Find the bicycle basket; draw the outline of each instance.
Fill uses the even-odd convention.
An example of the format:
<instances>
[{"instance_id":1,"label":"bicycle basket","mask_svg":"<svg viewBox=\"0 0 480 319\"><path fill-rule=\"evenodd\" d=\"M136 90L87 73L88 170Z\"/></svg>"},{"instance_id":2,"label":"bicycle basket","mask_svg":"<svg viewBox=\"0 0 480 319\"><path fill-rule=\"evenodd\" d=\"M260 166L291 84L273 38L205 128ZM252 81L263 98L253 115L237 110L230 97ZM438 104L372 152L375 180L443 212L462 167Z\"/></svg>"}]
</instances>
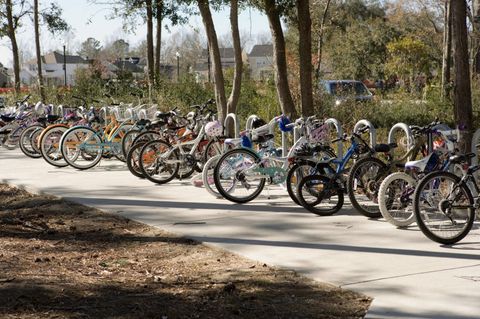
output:
<instances>
[{"instance_id":1,"label":"bicycle basket","mask_svg":"<svg viewBox=\"0 0 480 319\"><path fill-rule=\"evenodd\" d=\"M308 129L308 138L311 143L323 143L327 141L328 141L329 133L329 126L324 123Z\"/></svg>"}]
</instances>

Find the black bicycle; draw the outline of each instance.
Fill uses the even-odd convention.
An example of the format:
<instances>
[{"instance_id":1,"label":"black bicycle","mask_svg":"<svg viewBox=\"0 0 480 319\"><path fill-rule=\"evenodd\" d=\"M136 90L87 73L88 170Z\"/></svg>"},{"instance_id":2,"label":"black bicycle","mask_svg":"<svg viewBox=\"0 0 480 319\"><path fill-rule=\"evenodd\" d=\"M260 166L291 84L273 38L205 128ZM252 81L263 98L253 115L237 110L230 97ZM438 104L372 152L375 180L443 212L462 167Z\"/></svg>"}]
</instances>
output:
<instances>
[{"instance_id":1,"label":"black bicycle","mask_svg":"<svg viewBox=\"0 0 480 319\"><path fill-rule=\"evenodd\" d=\"M472 228L475 218L475 212L480 206L480 188L474 177L474 173L480 170L480 165L469 166L462 178L450 172L440 171L433 172L427 175L420 181L414 194L414 198L413 205L417 223L423 233L430 239L439 243L450 245L462 240L469 232ZM457 155L450 157L451 164L465 164L476 155L473 153L463 155Z\"/></svg>"}]
</instances>

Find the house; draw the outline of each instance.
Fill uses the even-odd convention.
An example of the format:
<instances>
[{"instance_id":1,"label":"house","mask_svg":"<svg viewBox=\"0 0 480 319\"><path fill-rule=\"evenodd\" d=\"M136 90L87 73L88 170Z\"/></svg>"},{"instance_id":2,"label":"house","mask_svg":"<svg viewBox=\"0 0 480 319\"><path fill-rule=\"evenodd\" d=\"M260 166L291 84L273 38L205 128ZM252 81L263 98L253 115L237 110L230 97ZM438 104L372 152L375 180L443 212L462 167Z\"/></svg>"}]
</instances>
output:
<instances>
[{"instance_id":1,"label":"house","mask_svg":"<svg viewBox=\"0 0 480 319\"><path fill-rule=\"evenodd\" d=\"M49 85L65 85L63 84L71 85L75 85L75 75L78 70L88 68L90 64L89 61L77 55L64 55L56 51L55 51L42 56L42 71L45 83ZM37 78L37 62L35 58L26 62L21 70L20 77L22 82L29 85L36 84Z\"/></svg>"},{"instance_id":2,"label":"house","mask_svg":"<svg viewBox=\"0 0 480 319\"><path fill-rule=\"evenodd\" d=\"M255 80L263 80L268 78L272 76L274 72L273 59L273 45L269 44L262 45L255 45L252 49L248 56L248 60L251 76Z\"/></svg>"},{"instance_id":3,"label":"house","mask_svg":"<svg viewBox=\"0 0 480 319\"><path fill-rule=\"evenodd\" d=\"M212 63L209 57L209 52L207 49L203 49L201 54L193 70L196 76L197 82L204 82L208 81L209 77L213 78L213 74ZM233 48L219 48L222 68L224 70L230 68L234 68L235 64L235 56ZM246 56L242 51L242 59L246 62Z\"/></svg>"},{"instance_id":4,"label":"house","mask_svg":"<svg viewBox=\"0 0 480 319\"><path fill-rule=\"evenodd\" d=\"M4 88L7 87L10 82L9 79L8 69L6 68L0 63L0 88Z\"/></svg>"}]
</instances>

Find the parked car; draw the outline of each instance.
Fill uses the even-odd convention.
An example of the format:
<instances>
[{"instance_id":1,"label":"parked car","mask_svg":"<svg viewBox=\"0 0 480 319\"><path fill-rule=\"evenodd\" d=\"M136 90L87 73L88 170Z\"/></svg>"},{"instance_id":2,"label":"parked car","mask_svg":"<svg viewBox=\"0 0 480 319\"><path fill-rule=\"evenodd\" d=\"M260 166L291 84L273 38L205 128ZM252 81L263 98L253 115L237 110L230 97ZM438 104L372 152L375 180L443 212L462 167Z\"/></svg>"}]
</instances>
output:
<instances>
[{"instance_id":1,"label":"parked car","mask_svg":"<svg viewBox=\"0 0 480 319\"><path fill-rule=\"evenodd\" d=\"M351 80L322 80L320 83L322 88L326 94L330 95L334 98L336 107L349 100L352 100L360 102L367 102L373 100L373 95L368 89L365 84L359 81Z\"/></svg>"}]
</instances>

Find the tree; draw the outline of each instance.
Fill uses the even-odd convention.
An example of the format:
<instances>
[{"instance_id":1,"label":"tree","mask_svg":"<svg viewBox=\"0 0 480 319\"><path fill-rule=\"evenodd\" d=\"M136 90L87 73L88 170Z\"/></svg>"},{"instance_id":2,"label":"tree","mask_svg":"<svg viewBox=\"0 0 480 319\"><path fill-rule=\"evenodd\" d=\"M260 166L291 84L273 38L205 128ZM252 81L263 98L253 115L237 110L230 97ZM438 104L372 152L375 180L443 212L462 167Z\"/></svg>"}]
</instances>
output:
<instances>
[{"instance_id":1,"label":"tree","mask_svg":"<svg viewBox=\"0 0 480 319\"><path fill-rule=\"evenodd\" d=\"M457 125L465 130L465 143L463 151L468 152L471 148L471 141L473 126L472 101L470 75L468 47L468 35L466 22L467 8L466 0L456 0L451 2L452 18L453 50L454 48L454 72L455 76L454 83L454 117Z\"/></svg>"},{"instance_id":2,"label":"tree","mask_svg":"<svg viewBox=\"0 0 480 319\"><path fill-rule=\"evenodd\" d=\"M319 28L319 32L317 44L317 64L315 72L315 79L318 81L320 78L321 72L322 54L323 50L324 32L326 22L328 11L330 7L331 0L327 0L324 9Z\"/></svg>"},{"instance_id":3,"label":"tree","mask_svg":"<svg viewBox=\"0 0 480 319\"><path fill-rule=\"evenodd\" d=\"M85 41L81 43L80 48L77 52L80 56L87 58L87 57L91 59L96 59L99 55L102 49L102 46L100 42L96 39L92 37L88 37Z\"/></svg>"},{"instance_id":4,"label":"tree","mask_svg":"<svg viewBox=\"0 0 480 319\"><path fill-rule=\"evenodd\" d=\"M148 77L150 85L153 85L155 78L154 54L153 37L153 13L152 0L145 0L146 11L147 17L147 55Z\"/></svg>"},{"instance_id":5,"label":"tree","mask_svg":"<svg viewBox=\"0 0 480 319\"><path fill-rule=\"evenodd\" d=\"M406 37L392 42L387 45L388 55L389 58L386 64L386 70L389 74L398 76L406 82L410 83L410 89L412 89L415 81L415 77L422 73L429 74L431 65L431 60L428 54L427 46L422 41Z\"/></svg>"},{"instance_id":6,"label":"tree","mask_svg":"<svg viewBox=\"0 0 480 319\"><path fill-rule=\"evenodd\" d=\"M227 113L236 113L237 105L240 97L242 78L243 68L242 53L242 49L239 30L238 25L238 0L230 0L230 20L232 36L235 59L235 69L232 90L227 103ZM229 134L233 128L229 128Z\"/></svg>"},{"instance_id":7,"label":"tree","mask_svg":"<svg viewBox=\"0 0 480 319\"><path fill-rule=\"evenodd\" d=\"M68 29L68 24L63 20L61 16L62 10L54 3L50 3L50 7L44 10L40 11L39 8L39 0L34 0L33 15L35 35L36 56L37 64L37 69L39 89L42 103L45 103L46 101L43 76L42 71L42 64L40 42L40 17L43 18L44 23L46 24L49 30L52 34L58 31L64 31Z\"/></svg>"},{"instance_id":8,"label":"tree","mask_svg":"<svg viewBox=\"0 0 480 319\"><path fill-rule=\"evenodd\" d=\"M292 118L296 117L296 111L289 86L288 77L286 55L286 49L285 40L281 23L280 18L283 13L293 5L289 2L283 6L278 5L275 0L262 0L261 7L265 12L269 21L270 31L271 29L274 51L275 77L275 81L277 89L277 93L282 111L285 114Z\"/></svg>"},{"instance_id":9,"label":"tree","mask_svg":"<svg viewBox=\"0 0 480 319\"><path fill-rule=\"evenodd\" d=\"M472 0L472 12L473 24L472 22L473 28L473 35L474 39L473 43L474 59L473 71L478 75L480 74L480 0Z\"/></svg>"},{"instance_id":10,"label":"tree","mask_svg":"<svg viewBox=\"0 0 480 319\"><path fill-rule=\"evenodd\" d=\"M221 59L217 36L210 9L209 2L208 0L198 0L197 2L205 29L207 35L209 51L211 57L214 80L214 86L219 120L223 122L227 112L227 102L225 92L225 85L222 67L221 63Z\"/></svg>"},{"instance_id":11,"label":"tree","mask_svg":"<svg viewBox=\"0 0 480 319\"><path fill-rule=\"evenodd\" d=\"M163 0L156 0L155 2L155 6L156 30L156 34L155 57L155 72L157 81L157 83L160 78L161 66L161 52L162 30L162 26L164 6Z\"/></svg>"},{"instance_id":12,"label":"tree","mask_svg":"<svg viewBox=\"0 0 480 319\"><path fill-rule=\"evenodd\" d=\"M442 97L445 98L449 96L451 76L450 69L451 69L452 47L452 19L451 0L445 0L444 37L443 47L442 68L442 81L441 85L442 89Z\"/></svg>"},{"instance_id":13,"label":"tree","mask_svg":"<svg viewBox=\"0 0 480 319\"><path fill-rule=\"evenodd\" d=\"M13 59L14 81L15 91L17 95L20 91L20 74L19 51L16 36L16 31L20 26L20 21L23 17L29 13L27 9L25 0L5 0L2 2L0 2L0 28L1 30L0 35L6 35L10 40L12 49ZM14 10L16 6L19 10Z\"/></svg>"},{"instance_id":14,"label":"tree","mask_svg":"<svg viewBox=\"0 0 480 319\"><path fill-rule=\"evenodd\" d=\"M312 45L311 28L310 5L310 0L298 0L296 5L297 9L297 22L299 33L299 47L300 69L301 109L302 115L309 116L314 113L313 106L312 65Z\"/></svg>"}]
</instances>

